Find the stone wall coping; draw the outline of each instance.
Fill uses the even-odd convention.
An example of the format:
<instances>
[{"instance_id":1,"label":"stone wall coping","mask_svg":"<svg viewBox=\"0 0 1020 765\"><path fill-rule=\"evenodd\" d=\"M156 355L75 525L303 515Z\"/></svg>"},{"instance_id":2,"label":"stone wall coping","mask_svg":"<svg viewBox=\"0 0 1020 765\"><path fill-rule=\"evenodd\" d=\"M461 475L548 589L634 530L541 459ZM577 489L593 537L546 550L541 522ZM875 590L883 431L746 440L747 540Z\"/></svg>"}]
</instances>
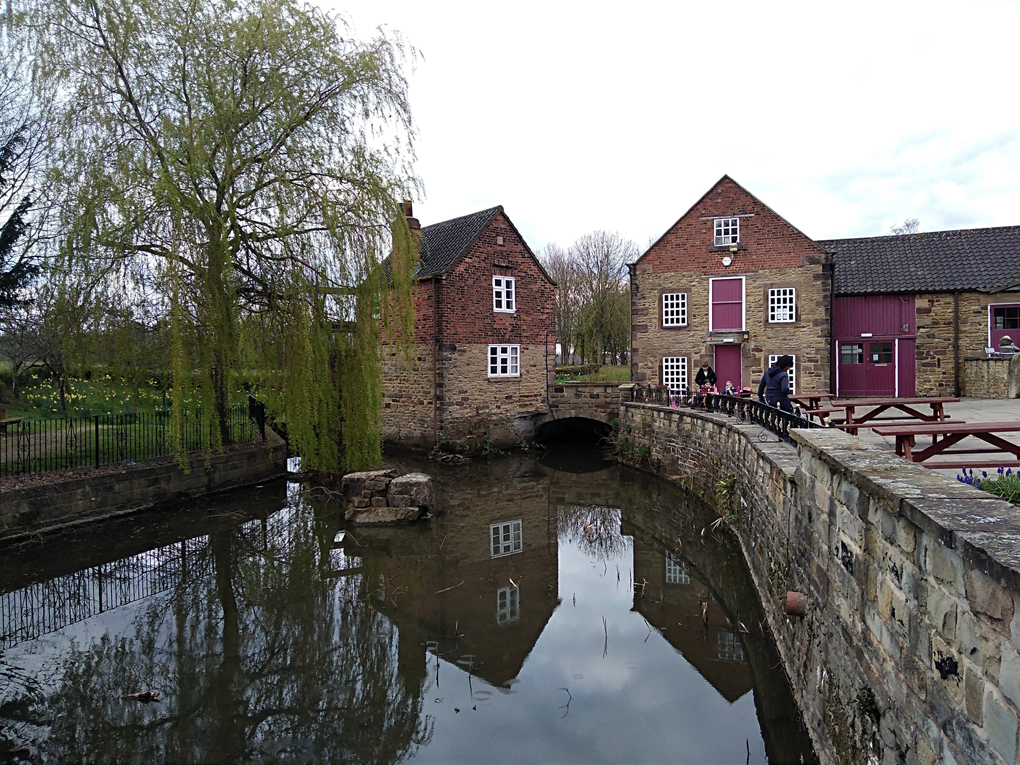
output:
<instances>
[{"instance_id":1,"label":"stone wall coping","mask_svg":"<svg viewBox=\"0 0 1020 765\"><path fill-rule=\"evenodd\" d=\"M840 431L822 430L791 430L794 439L833 470L843 475L866 494L890 501L890 511L905 518L949 548L957 551L965 561L1013 591L1020 592L1020 508L971 486L906 460Z\"/></svg>"},{"instance_id":2,"label":"stone wall coping","mask_svg":"<svg viewBox=\"0 0 1020 765\"><path fill-rule=\"evenodd\" d=\"M791 479L800 463L797 448L779 440L770 433L768 441L762 442L757 439L762 429L760 425L736 421L724 414L697 411L693 409L683 409L639 402L621 402L620 406L647 409L667 413L676 413L688 417L713 422L735 430L748 440L753 449L757 452L772 466L784 472Z\"/></svg>"},{"instance_id":3,"label":"stone wall coping","mask_svg":"<svg viewBox=\"0 0 1020 765\"><path fill-rule=\"evenodd\" d=\"M69 515L32 526L7 525L5 518L0 524L0 539L5 545L26 537L68 529L177 502L186 501L198 496L232 490L286 475L286 443L279 435L267 429L267 441L234 446L216 453L197 452L186 455L188 471L182 471L179 462L172 458L129 466L107 466L97 473L60 480L59 473L54 473L55 482L33 485L16 489L5 489L1 494L4 513L18 513L40 503L67 508ZM145 486L140 495L136 493L120 505L96 512L96 498L123 489L126 480L132 486ZM214 482L197 490L193 485L174 491L173 482L187 481L191 474L203 475ZM275 467L245 474L243 464L264 456L272 458ZM229 470L234 463L241 466L241 473L216 474L223 465Z\"/></svg>"}]
</instances>

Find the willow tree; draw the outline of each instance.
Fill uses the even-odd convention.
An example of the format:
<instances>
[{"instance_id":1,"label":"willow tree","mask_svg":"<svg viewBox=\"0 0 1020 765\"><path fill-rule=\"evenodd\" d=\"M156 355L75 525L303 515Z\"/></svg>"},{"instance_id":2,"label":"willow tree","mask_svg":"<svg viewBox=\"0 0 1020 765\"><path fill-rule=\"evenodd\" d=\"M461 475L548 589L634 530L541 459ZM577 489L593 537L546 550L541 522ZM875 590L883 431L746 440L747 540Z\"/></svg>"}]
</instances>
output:
<instances>
[{"instance_id":1,"label":"willow tree","mask_svg":"<svg viewBox=\"0 0 1020 765\"><path fill-rule=\"evenodd\" d=\"M168 317L175 417L182 418L187 400L199 405L207 418L213 447L224 442L226 406L242 371L259 377L275 415L285 419L291 439L312 466L357 468L378 459L380 388L375 346L381 324L364 304L382 305L382 324L409 336L413 320L410 296L411 262L392 270L396 289L386 289L378 263L395 248L397 259L414 257L399 203L419 190L411 169L414 132L407 96L407 52L400 38L381 34L366 43L353 40L334 16L292 0L40 0L25 14L36 35L37 80L62 104L52 182L63 192L62 244L56 266L65 275L81 271L98 290L112 286Z\"/></svg>"}]
</instances>

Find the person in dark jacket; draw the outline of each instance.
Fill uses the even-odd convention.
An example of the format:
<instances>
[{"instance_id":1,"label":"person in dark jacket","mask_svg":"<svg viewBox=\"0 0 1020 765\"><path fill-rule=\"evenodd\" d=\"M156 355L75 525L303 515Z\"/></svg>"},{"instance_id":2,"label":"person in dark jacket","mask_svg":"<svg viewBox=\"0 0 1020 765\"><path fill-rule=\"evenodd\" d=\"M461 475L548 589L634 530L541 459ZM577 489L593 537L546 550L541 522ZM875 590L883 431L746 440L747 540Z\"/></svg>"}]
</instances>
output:
<instances>
[{"instance_id":1,"label":"person in dark jacket","mask_svg":"<svg viewBox=\"0 0 1020 765\"><path fill-rule=\"evenodd\" d=\"M788 370L793 367L793 358L787 354L779 357L773 365L764 373L758 388L758 396L759 400L793 414L793 406L789 398L790 392Z\"/></svg>"},{"instance_id":2,"label":"person in dark jacket","mask_svg":"<svg viewBox=\"0 0 1020 765\"><path fill-rule=\"evenodd\" d=\"M709 364L705 361L701 366L695 377L696 386L704 392L716 385L717 381L717 375Z\"/></svg>"}]
</instances>

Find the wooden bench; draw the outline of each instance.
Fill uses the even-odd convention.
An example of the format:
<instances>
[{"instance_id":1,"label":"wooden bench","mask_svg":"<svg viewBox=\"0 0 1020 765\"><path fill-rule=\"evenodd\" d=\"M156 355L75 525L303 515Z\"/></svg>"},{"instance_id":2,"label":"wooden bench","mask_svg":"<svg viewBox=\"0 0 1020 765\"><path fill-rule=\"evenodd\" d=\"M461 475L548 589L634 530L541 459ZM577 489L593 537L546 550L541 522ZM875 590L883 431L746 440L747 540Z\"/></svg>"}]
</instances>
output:
<instances>
[{"instance_id":1,"label":"wooden bench","mask_svg":"<svg viewBox=\"0 0 1020 765\"><path fill-rule=\"evenodd\" d=\"M6 418L0 419L0 434L6 434L8 425L13 425L21 422L27 418L21 417L16 417L14 418Z\"/></svg>"},{"instance_id":2,"label":"wooden bench","mask_svg":"<svg viewBox=\"0 0 1020 765\"><path fill-rule=\"evenodd\" d=\"M818 410L824 408L822 400L835 398L835 394L818 392L807 392L798 394L790 395L789 398L794 404L799 406L803 409Z\"/></svg>"},{"instance_id":3,"label":"wooden bench","mask_svg":"<svg viewBox=\"0 0 1020 765\"><path fill-rule=\"evenodd\" d=\"M1003 433L1020 432L1020 421L971 423L961 422L918 423L874 428L877 435L896 437L896 453L909 460L933 469L958 469L962 467L975 468L1020 466L1020 445L1006 440L997 434ZM928 458L977 454L998 454L1004 456L996 460L979 459L975 460L962 459L951 462L927 462ZM916 436L930 435L934 438L932 445L920 451L913 451ZM950 449L969 437L982 441L994 448L983 447L979 448L969 447ZM937 436L943 437L936 441Z\"/></svg>"},{"instance_id":4,"label":"wooden bench","mask_svg":"<svg viewBox=\"0 0 1020 765\"><path fill-rule=\"evenodd\" d=\"M845 411L840 407L821 407L811 408L802 406L800 410L802 415L808 419L817 418L821 424L825 424L831 414Z\"/></svg>"}]
</instances>

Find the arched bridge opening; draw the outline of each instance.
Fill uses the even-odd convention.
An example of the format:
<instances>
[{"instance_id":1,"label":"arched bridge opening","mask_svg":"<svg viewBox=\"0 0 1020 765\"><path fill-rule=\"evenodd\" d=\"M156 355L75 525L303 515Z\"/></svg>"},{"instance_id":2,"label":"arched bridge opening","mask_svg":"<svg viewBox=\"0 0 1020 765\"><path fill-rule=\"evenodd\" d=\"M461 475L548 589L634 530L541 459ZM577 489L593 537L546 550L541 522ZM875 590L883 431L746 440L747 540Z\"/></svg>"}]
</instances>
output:
<instances>
[{"instance_id":1,"label":"arched bridge opening","mask_svg":"<svg viewBox=\"0 0 1020 765\"><path fill-rule=\"evenodd\" d=\"M606 422L588 417L574 416L544 422L537 428L535 436L536 441L543 444L556 443L573 443L600 444L608 438L611 432L611 426Z\"/></svg>"}]
</instances>

